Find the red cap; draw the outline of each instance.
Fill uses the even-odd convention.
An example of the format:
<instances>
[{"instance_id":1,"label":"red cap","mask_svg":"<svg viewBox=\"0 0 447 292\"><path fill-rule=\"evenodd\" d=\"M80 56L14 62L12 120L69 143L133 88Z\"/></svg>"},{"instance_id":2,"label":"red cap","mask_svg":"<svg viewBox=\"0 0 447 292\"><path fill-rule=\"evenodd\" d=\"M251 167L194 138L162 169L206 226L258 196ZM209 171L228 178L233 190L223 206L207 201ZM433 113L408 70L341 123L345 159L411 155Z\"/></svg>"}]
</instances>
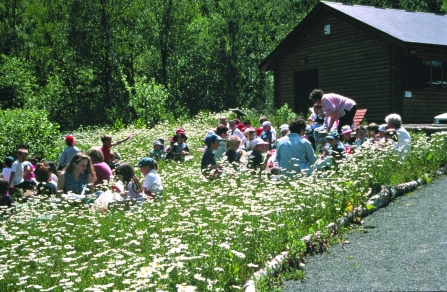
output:
<instances>
[{"instance_id":1,"label":"red cap","mask_svg":"<svg viewBox=\"0 0 447 292\"><path fill-rule=\"evenodd\" d=\"M256 135L259 136L260 136L263 131L263 127L260 127L256 129Z\"/></svg>"},{"instance_id":2,"label":"red cap","mask_svg":"<svg viewBox=\"0 0 447 292\"><path fill-rule=\"evenodd\" d=\"M176 135L180 134L184 134L185 133L183 129L180 128L176 130Z\"/></svg>"},{"instance_id":3,"label":"red cap","mask_svg":"<svg viewBox=\"0 0 447 292\"><path fill-rule=\"evenodd\" d=\"M76 145L75 144L74 137L71 135L67 135L65 138L65 140L67 144L67 145L72 146Z\"/></svg>"}]
</instances>

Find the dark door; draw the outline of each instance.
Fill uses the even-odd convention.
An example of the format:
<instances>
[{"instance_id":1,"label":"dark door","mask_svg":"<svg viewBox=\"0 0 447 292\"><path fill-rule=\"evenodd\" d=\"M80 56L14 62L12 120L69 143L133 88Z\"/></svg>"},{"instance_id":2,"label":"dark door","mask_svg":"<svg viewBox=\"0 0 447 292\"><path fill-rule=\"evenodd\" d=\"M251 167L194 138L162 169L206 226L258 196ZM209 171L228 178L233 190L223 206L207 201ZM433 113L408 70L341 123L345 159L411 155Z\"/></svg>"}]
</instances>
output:
<instances>
[{"instance_id":1,"label":"dark door","mask_svg":"<svg viewBox=\"0 0 447 292\"><path fill-rule=\"evenodd\" d=\"M309 70L297 72L294 73L294 111L299 114L303 114L307 120L308 109L313 106L314 103L309 99L309 95L314 89L318 89L318 69Z\"/></svg>"}]
</instances>

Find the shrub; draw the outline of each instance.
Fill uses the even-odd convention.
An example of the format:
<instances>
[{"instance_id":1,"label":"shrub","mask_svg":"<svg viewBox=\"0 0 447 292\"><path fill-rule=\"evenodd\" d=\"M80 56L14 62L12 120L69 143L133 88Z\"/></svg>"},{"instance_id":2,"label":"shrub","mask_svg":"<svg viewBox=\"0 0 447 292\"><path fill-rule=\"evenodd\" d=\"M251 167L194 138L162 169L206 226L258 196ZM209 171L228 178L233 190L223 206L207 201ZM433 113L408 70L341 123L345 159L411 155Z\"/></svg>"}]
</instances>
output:
<instances>
[{"instance_id":1,"label":"shrub","mask_svg":"<svg viewBox=\"0 0 447 292\"><path fill-rule=\"evenodd\" d=\"M6 156L16 157L16 153L19 148L27 148L31 156L42 158L56 160L63 149L64 143L58 143L59 137L59 125L48 120L48 115L46 111L38 110L29 110L13 109L0 112L0 123L3 127L0 127L0 153L1 161Z\"/></svg>"}]
</instances>

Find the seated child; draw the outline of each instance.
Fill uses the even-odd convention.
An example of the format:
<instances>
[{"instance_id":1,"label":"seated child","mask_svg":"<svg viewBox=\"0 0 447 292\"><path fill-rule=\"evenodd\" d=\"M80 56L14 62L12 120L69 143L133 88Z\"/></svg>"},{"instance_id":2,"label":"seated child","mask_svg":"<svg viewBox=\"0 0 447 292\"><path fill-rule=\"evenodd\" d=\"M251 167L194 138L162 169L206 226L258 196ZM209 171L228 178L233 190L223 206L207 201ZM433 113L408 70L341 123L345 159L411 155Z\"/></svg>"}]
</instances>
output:
<instances>
[{"instance_id":1,"label":"seated child","mask_svg":"<svg viewBox=\"0 0 447 292\"><path fill-rule=\"evenodd\" d=\"M119 182L113 186L113 190L118 193L122 196L123 200L137 201L141 202L145 200L144 192L143 187L136 176L134 172L133 167L126 163L123 163L116 167L115 174L118 176Z\"/></svg>"},{"instance_id":2,"label":"seated child","mask_svg":"<svg viewBox=\"0 0 447 292\"><path fill-rule=\"evenodd\" d=\"M266 121L262 123L263 131L260 136L260 138L264 141L268 143L268 149L273 149L277 147L275 145L276 141L276 136L273 132L272 130L271 123L268 121Z\"/></svg>"},{"instance_id":3,"label":"seated child","mask_svg":"<svg viewBox=\"0 0 447 292\"><path fill-rule=\"evenodd\" d=\"M112 136L110 135L103 135L101 138L103 145L101 148L102 153L103 151L104 158L104 162L110 165L112 163L111 160L111 153L110 151L111 147L118 145L124 142L129 140L132 136L132 134L129 134L127 137L121 140L114 142L112 142ZM115 157L118 159L120 158Z\"/></svg>"},{"instance_id":4,"label":"seated child","mask_svg":"<svg viewBox=\"0 0 447 292\"><path fill-rule=\"evenodd\" d=\"M38 163L35 170L36 180L38 182L37 189L37 194L39 195L43 195L50 196L54 194L55 195L57 191L57 186L53 183L51 181L51 176L50 172L46 166L42 163Z\"/></svg>"},{"instance_id":5,"label":"seated child","mask_svg":"<svg viewBox=\"0 0 447 292\"><path fill-rule=\"evenodd\" d=\"M11 172L11 168L14 162L14 158L10 156L7 156L4 161L4 165L5 165L2 171L2 174L4 178L8 183L9 181Z\"/></svg>"},{"instance_id":6,"label":"seated child","mask_svg":"<svg viewBox=\"0 0 447 292\"><path fill-rule=\"evenodd\" d=\"M348 125L346 125L341 128L341 132L343 141L344 148L345 146L346 153L351 154L352 154L353 147L352 146L354 143L356 138L352 137L352 130L350 126Z\"/></svg>"},{"instance_id":7,"label":"seated child","mask_svg":"<svg viewBox=\"0 0 447 292\"><path fill-rule=\"evenodd\" d=\"M164 150L164 146L162 142L158 139L153 143L153 148L150 152L148 156L154 159L158 160L162 159L164 155L163 150Z\"/></svg>"},{"instance_id":8,"label":"seated child","mask_svg":"<svg viewBox=\"0 0 447 292\"><path fill-rule=\"evenodd\" d=\"M263 160L262 154L266 153L267 151L267 145L269 145L269 143L264 141L260 138L258 137L251 142L253 149L248 159L247 168L255 170L264 170L268 160L272 155L271 151L267 153L265 160Z\"/></svg>"},{"instance_id":9,"label":"seated child","mask_svg":"<svg viewBox=\"0 0 447 292\"><path fill-rule=\"evenodd\" d=\"M324 118L323 109L321 104L315 104L313 107L313 113L309 116L308 120L311 124L315 124L322 125L324 122Z\"/></svg>"},{"instance_id":10,"label":"seated child","mask_svg":"<svg viewBox=\"0 0 447 292\"><path fill-rule=\"evenodd\" d=\"M287 133L288 135L290 131L289 130L289 125L285 124L284 124L280 126L280 134L279 137L280 135L279 139L280 138L287 136Z\"/></svg>"},{"instance_id":11,"label":"seated child","mask_svg":"<svg viewBox=\"0 0 447 292\"><path fill-rule=\"evenodd\" d=\"M370 143L374 143L379 140L378 133L379 126L375 123L370 123L367 128L367 130L370 140L369 138Z\"/></svg>"},{"instance_id":12,"label":"seated child","mask_svg":"<svg viewBox=\"0 0 447 292\"><path fill-rule=\"evenodd\" d=\"M8 192L9 188L9 183L4 178L0 178L0 207L2 206L6 206L9 208L12 206L13 200L11 196L10 196ZM0 215L2 215L2 213L4 212L0 211ZM1 207L0 209L1 211Z\"/></svg>"},{"instance_id":13,"label":"seated child","mask_svg":"<svg viewBox=\"0 0 447 292\"><path fill-rule=\"evenodd\" d=\"M75 145L75 141L73 136L71 135L67 135L65 139L65 142L67 146L64 150L59 159L59 163L58 170L63 170L65 166L66 166L70 163L71 159L75 154L79 152L78 148L73 145Z\"/></svg>"},{"instance_id":14,"label":"seated child","mask_svg":"<svg viewBox=\"0 0 447 292\"><path fill-rule=\"evenodd\" d=\"M34 189L35 184L36 185L35 181L29 181L24 179L24 175L25 176L30 172L29 168L24 169L22 165L25 162L28 155L28 151L27 150L22 148L23 149L19 149L17 155L17 159L13 164L11 168L10 180L9 182L10 186L19 189L26 189L24 190Z\"/></svg>"},{"instance_id":15,"label":"seated child","mask_svg":"<svg viewBox=\"0 0 447 292\"><path fill-rule=\"evenodd\" d=\"M242 154L242 150L239 149L239 148L241 144L241 140L236 136L231 136L227 139L226 143L226 147L228 150L226 151L226 155L227 159L230 164L235 163L239 164Z\"/></svg>"},{"instance_id":16,"label":"seated child","mask_svg":"<svg viewBox=\"0 0 447 292\"><path fill-rule=\"evenodd\" d=\"M225 140L227 139L228 135L228 127L224 126L226 125L219 124L217 128L216 129L216 135L220 138L218 147L215 151L214 149L215 158L218 159L220 159L223 155L226 150L225 144L226 146Z\"/></svg>"},{"instance_id":17,"label":"seated child","mask_svg":"<svg viewBox=\"0 0 447 292\"><path fill-rule=\"evenodd\" d=\"M120 154L114 151L111 151L110 154L110 162L109 166L111 170L115 169L116 167L120 165Z\"/></svg>"},{"instance_id":18,"label":"seated child","mask_svg":"<svg viewBox=\"0 0 447 292\"><path fill-rule=\"evenodd\" d=\"M189 150L190 152L188 145L186 144L187 138L187 137L183 131L179 130L178 132L177 130L176 138L177 142L172 146L171 151L173 159L179 161L185 161L185 156L189 155Z\"/></svg>"},{"instance_id":19,"label":"seated child","mask_svg":"<svg viewBox=\"0 0 447 292\"><path fill-rule=\"evenodd\" d=\"M355 141L353 145L354 149L356 149L361 146L364 145L368 144L367 130L367 128L363 125L361 125L357 127L356 132L357 139ZM367 142L366 144L363 143Z\"/></svg>"},{"instance_id":20,"label":"seated child","mask_svg":"<svg viewBox=\"0 0 447 292\"><path fill-rule=\"evenodd\" d=\"M339 160L345 157L345 149L340 140L340 138L336 130L332 130L326 137L326 141L328 144L327 146L323 148L323 152L321 156L321 159L331 157L333 161Z\"/></svg>"},{"instance_id":21,"label":"seated child","mask_svg":"<svg viewBox=\"0 0 447 292\"><path fill-rule=\"evenodd\" d=\"M226 141L223 139L215 134L211 134L206 137L204 141L207 147L207 148L204 153L201 160L201 169L202 173L206 176L208 176L212 170L218 170L222 169L222 166L216 163L215 155L213 151L217 150L219 147L221 141Z\"/></svg>"},{"instance_id":22,"label":"seated child","mask_svg":"<svg viewBox=\"0 0 447 292\"><path fill-rule=\"evenodd\" d=\"M245 138L242 140L242 144L244 145L243 149L246 151L251 151L252 149L251 140L252 142L255 138L256 130L255 130L252 128L247 128L244 133Z\"/></svg>"},{"instance_id":23,"label":"seated child","mask_svg":"<svg viewBox=\"0 0 447 292\"><path fill-rule=\"evenodd\" d=\"M145 180L143 186L143 190L146 195L151 199L161 198L163 190L162 182L160 177L157 172L159 167L157 162L153 159L148 157L144 157L139 161L138 166L140 169L141 173L145 176Z\"/></svg>"}]
</instances>

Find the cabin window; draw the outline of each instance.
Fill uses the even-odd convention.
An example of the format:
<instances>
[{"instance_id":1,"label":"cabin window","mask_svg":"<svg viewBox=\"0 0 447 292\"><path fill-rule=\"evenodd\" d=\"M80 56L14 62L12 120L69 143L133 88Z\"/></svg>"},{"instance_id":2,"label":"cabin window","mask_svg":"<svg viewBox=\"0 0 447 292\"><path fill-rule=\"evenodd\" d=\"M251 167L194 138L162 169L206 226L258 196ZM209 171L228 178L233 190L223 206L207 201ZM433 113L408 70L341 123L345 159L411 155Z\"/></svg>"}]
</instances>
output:
<instances>
[{"instance_id":1,"label":"cabin window","mask_svg":"<svg viewBox=\"0 0 447 292\"><path fill-rule=\"evenodd\" d=\"M447 62L435 61L423 61L423 68L422 72L423 76L424 84L423 83L425 89L447 90Z\"/></svg>"},{"instance_id":2,"label":"cabin window","mask_svg":"<svg viewBox=\"0 0 447 292\"><path fill-rule=\"evenodd\" d=\"M424 89L443 90L447 90L447 62L438 61L430 60L423 60L419 58L404 58L403 69L403 83L405 89Z\"/></svg>"}]
</instances>

